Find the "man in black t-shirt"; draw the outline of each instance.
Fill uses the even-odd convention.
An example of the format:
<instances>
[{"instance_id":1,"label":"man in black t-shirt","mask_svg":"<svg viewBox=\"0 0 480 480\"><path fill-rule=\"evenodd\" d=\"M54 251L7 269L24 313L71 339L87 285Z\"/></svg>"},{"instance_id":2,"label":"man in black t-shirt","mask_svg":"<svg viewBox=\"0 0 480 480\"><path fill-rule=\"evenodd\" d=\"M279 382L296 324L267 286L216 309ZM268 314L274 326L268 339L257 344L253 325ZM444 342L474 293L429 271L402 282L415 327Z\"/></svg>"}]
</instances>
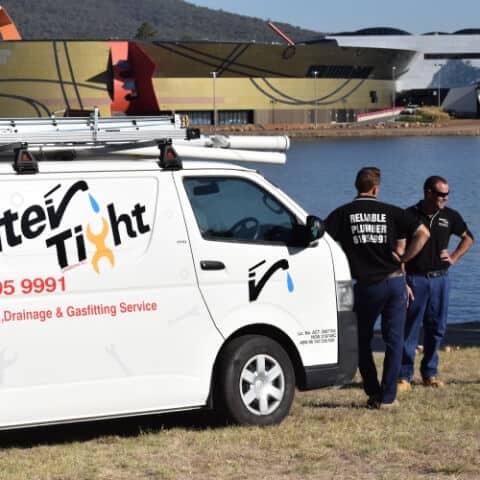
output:
<instances>
[{"instance_id":1,"label":"man in black t-shirt","mask_svg":"<svg viewBox=\"0 0 480 480\"><path fill-rule=\"evenodd\" d=\"M414 363L420 328L423 323L424 335L424 352L420 368L424 386L437 387L444 387L444 383L438 376L438 350L446 330L449 289L448 268L467 252L473 243L473 236L469 231L465 222L458 212L445 206L449 193L448 181L439 176L431 176L424 182L424 199L407 210L430 230L430 239L417 257L406 264L407 282L411 289L411 301L408 308L403 356L398 385L399 391L410 391L414 370ZM462 238L452 255L448 253L449 238L452 234Z\"/></svg>"},{"instance_id":2,"label":"man in black t-shirt","mask_svg":"<svg viewBox=\"0 0 480 480\"><path fill-rule=\"evenodd\" d=\"M365 167L358 172L355 183L358 194L354 201L338 208L331 213L326 220L327 232L340 243L348 258L353 278L357 280L354 287L355 297L355 309L358 320L359 350L359 368L362 376L365 392L369 396L368 405L377 408L385 408L394 404L397 390L397 380L401 362L404 326L406 314L407 294L404 272L401 267L401 261L410 260L419 252L429 237L428 230L402 209L376 200L380 186L380 170L374 167ZM382 335L386 345L382 381L379 383L371 346L375 321L381 315ZM404 255L401 255L405 240L409 235L413 239Z\"/></svg>"}]
</instances>

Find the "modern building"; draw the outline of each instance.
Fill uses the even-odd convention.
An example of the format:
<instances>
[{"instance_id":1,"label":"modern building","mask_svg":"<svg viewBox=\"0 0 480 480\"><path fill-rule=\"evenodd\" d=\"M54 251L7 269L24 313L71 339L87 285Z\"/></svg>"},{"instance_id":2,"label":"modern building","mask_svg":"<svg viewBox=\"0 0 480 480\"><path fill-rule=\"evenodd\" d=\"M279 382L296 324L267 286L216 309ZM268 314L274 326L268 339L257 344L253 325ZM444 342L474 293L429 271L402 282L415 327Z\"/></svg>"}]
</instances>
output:
<instances>
[{"instance_id":1,"label":"modern building","mask_svg":"<svg viewBox=\"0 0 480 480\"><path fill-rule=\"evenodd\" d=\"M168 111L188 114L192 123L213 123L215 117L217 124L260 123L301 123L354 121L357 113L391 107L394 90L392 71L393 66L400 72L406 71L414 53L408 50L361 47L340 47L334 39L295 45L243 43L191 42L166 42L144 43L127 41L1 41L0 46L0 112L3 117L42 116L64 111L70 114L99 107L103 115L134 114L155 114Z\"/></svg>"},{"instance_id":2,"label":"modern building","mask_svg":"<svg viewBox=\"0 0 480 480\"><path fill-rule=\"evenodd\" d=\"M437 105L460 116L476 116L478 111L477 87L480 82L480 29L464 29L453 33L437 32L416 35L400 30L389 28L370 28L352 32L332 34L327 37L336 40L340 46L346 47L381 48L396 48L412 50L416 52L406 71L396 77L397 102L399 105L411 103L416 104ZM399 69L393 64L392 75Z\"/></svg>"}]
</instances>

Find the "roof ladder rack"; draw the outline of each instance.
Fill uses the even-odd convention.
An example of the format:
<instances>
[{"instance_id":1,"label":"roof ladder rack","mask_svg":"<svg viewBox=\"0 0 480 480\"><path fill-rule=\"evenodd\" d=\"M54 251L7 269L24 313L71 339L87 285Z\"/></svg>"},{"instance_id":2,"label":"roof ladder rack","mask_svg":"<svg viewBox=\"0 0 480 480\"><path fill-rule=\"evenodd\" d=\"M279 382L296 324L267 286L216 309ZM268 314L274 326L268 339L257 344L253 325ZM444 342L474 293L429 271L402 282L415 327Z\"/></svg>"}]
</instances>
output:
<instances>
[{"instance_id":1,"label":"roof ladder rack","mask_svg":"<svg viewBox=\"0 0 480 480\"><path fill-rule=\"evenodd\" d=\"M156 158L161 168L170 170L182 168L182 160L208 160L230 162L285 163L290 142L287 136L244 136L200 135L199 129L187 128L185 118L178 115L149 116L100 117L97 107L89 117L64 117L0 119L0 157L15 151L14 168L19 173L38 173L37 161L44 160L105 159L139 159Z\"/></svg>"},{"instance_id":2,"label":"roof ladder rack","mask_svg":"<svg viewBox=\"0 0 480 480\"><path fill-rule=\"evenodd\" d=\"M178 140L185 140L199 137L199 130L187 128L179 115L121 117L100 117L97 107L89 117L66 117L58 118L54 116L46 118L20 118L5 120L0 120L0 144L27 143L32 146L49 144L108 143L121 143L148 140L155 138L170 138Z\"/></svg>"}]
</instances>

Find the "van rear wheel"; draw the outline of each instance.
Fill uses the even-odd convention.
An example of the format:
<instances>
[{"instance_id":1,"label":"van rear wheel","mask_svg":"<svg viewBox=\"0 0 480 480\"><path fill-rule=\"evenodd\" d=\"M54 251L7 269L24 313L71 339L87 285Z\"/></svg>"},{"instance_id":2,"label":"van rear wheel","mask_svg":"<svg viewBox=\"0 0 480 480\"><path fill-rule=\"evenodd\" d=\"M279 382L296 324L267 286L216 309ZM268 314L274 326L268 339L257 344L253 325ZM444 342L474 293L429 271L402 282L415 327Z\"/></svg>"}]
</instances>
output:
<instances>
[{"instance_id":1,"label":"van rear wheel","mask_svg":"<svg viewBox=\"0 0 480 480\"><path fill-rule=\"evenodd\" d=\"M295 388L295 377L293 367L289 357L283 348L275 341L268 337L257 335L246 335L232 340L226 347L220 360L219 371L218 399L229 417L237 423L253 425L268 425L280 423L289 412L293 400Z\"/></svg>"}]
</instances>

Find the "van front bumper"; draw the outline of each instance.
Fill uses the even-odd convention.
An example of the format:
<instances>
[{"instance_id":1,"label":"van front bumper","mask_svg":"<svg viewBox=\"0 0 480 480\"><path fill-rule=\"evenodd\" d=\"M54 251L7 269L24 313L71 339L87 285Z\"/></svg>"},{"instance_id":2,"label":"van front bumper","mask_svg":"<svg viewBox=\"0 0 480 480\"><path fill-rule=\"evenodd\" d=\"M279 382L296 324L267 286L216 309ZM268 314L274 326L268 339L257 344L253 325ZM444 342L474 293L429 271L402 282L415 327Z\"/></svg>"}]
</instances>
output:
<instances>
[{"instance_id":1,"label":"van front bumper","mask_svg":"<svg viewBox=\"0 0 480 480\"><path fill-rule=\"evenodd\" d=\"M351 311L337 311L338 325L338 363L333 365L318 365L305 367L303 382L300 382L299 389L303 391L315 389L330 386L339 386L351 382L356 372L358 364L358 345L357 318L355 313Z\"/></svg>"}]
</instances>

